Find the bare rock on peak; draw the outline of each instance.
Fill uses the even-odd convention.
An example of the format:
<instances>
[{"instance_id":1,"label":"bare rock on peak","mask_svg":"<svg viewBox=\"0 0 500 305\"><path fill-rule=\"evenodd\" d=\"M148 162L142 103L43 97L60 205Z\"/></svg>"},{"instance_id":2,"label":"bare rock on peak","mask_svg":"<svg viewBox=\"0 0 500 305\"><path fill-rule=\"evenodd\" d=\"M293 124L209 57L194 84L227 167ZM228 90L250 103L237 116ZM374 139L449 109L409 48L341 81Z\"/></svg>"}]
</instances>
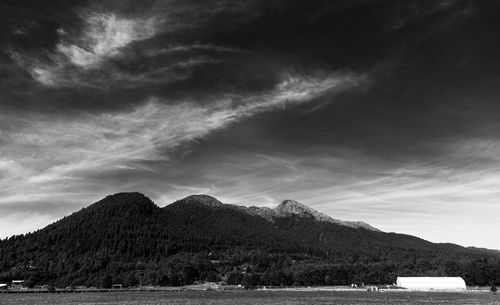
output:
<instances>
[{"instance_id":1,"label":"bare rock on peak","mask_svg":"<svg viewBox=\"0 0 500 305\"><path fill-rule=\"evenodd\" d=\"M297 215L303 217L311 217L319 221L330 221L334 219L329 216L315 210L297 201L293 200L285 200L281 203L274 209L278 217L286 217L292 215Z\"/></svg>"},{"instance_id":2,"label":"bare rock on peak","mask_svg":"<svg viewBox=\"0 0 500 305\"><path fill-rule=\"evenodd\" d=\"M274 209L276 217L287 217L292 215L296 215L302 217L311 217L318 221L322 221L329 222L344 226L355 228L361 228L374 231L381 231L363 222L357 221L344 221L333 218L325 214L319 212L297 201L293 200L284 200Z\"/></svg>"},{"instance_id":3,"label":"bare rock on peak","mask_svg":"<svg viewBox=\"0 0 500 305\"><path fill-rule=\"evenodd\" d=\"M214 207L218 207L224 205L220 201L213 197L208 195L201 194L199 195L192 195L187 197L181 200L185 203L200 203L204 205Z\"/></svg>"}]
</instances>

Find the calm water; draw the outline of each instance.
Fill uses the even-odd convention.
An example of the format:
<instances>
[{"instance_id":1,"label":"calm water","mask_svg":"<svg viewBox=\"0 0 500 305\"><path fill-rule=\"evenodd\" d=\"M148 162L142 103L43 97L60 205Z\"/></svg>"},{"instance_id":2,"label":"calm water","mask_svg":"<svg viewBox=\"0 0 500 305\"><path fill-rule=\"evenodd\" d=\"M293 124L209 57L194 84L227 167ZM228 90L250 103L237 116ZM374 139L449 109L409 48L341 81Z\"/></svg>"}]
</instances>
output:
<instances>
[{"instance_id":1,"label":"calm water","mask_svg":"<svg viewBox=\"0 0 500 305\"><path fill-rule=\"evenodd\" d=\"M0 305L24 305L89 304L107 305L112 304L129 305L144 304L149 305L172 304L186 305L197 304L235 304L239 305L270 304L291 305L308 304L340 304L344 305L383 304L409 304L414 305L427 304L438 304L471 305L475 304L490 305L500 305L500 295L492 295L485 293L412 293L392 292L380 293L358 292L307 292L285 291L274 292L258 291L220 291L216 292L200 291L191 291L187 292L149 293L97 293L75 294L0 294Z\"/></svg>"}]
</instances>

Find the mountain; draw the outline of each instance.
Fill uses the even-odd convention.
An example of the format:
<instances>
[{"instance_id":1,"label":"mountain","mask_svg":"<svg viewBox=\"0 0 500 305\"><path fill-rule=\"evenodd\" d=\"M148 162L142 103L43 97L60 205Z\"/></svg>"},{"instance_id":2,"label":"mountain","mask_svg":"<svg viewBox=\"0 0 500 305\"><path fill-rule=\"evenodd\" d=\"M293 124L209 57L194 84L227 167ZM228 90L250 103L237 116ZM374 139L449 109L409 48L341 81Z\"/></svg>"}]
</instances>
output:
<instances>
[{"instance_id":1,"label":"mountain","mask_svg":"<svg viewBox=\"0 0 500 305\"><path fill-rule=\"evenodd\" d=\"M217 207L222 206L223 204L215 198L211 196L205 195L191 195L180 201L189 204L201 204L206 206Z\"/></svg>"},{"instance_id":2,"label":"mountain","mask_svg":"<svg viewBox=\"0 0 500 305\"><path fill-rule=\"evenodd\" d=\"M288 217L291 215L297 215L301 217L311 217L318 221L330 222L344 226L355 228L363 228L368 230L377 231L381 231L361 221L344 221L333 218L308 207L296 201L292 200L285 200L280 204L273 210L276 217Z\"/></svg>"},{"instance_id":3,"label":"mountain","mask_svg":"<svg viewBox=\"0 0 500 305\"><path fill-rule=\"evenodd\" d=\"M344 221L336 219L312 209L301 203L293 200L284 200L273 209L268 207L262 207L252 206L247 208L242 206L232 205L232 207L248 214L262 217L270 221L274 221L274 218L279 217L288 217L292 216L305 217L311 217L317 221L330 222L336 224L353 228L362 228L374 231L380 231L380 230L360 221ZM230 204L225 206L230 207Z\"/></svg>"},{"instance_id":4,"label":"mountain","mask_svg":"<svg viewBox=\"0 0 500 305\"><path fill-rule=\"evenodd\" d=\"M40 230L29 234L16 236L0 241L0 282L26 278L28 285L38 284L108 286L112 283L122 283L127 286L144 285L183 285L198 281L224 281L230 284L259 285L337 285L355 283L392 283L397 276L463 276L468 284L485 285L500 280L500 253L492 250L463 247L451 244L436 244L408 235L383 232L364 223L337 220L293 200L285 200L274 208L248 207L222 203L215 198L205 195L193 195L161 208L141 193L120 193L107 197Z\"/></svg>"}]
</instances>

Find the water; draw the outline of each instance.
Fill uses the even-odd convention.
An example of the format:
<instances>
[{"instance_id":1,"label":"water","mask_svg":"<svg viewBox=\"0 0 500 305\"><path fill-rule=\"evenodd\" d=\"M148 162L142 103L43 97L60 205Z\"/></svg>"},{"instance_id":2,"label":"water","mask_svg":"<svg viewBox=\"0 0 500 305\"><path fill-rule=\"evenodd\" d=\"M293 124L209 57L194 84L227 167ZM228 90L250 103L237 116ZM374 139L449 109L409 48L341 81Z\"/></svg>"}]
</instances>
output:
<instances>
[{"instance_id":1,"label":"water","mask_svg":"<svg viewBox=\"0 0 500 305\"><path fill-rule=\"evenodd\" d=\"M105 305L156 305L167 304L192 305L196 304L211 305L219 304L226 305L249 305L268 304L291 305L329 304L356 305L387 304L398 304L421 305L437 304L472 305L476 304L487 305L500 305L500 295L493 295L486 293L433 293L399 292L374 293L362 292L280 291L185 291L181 292L157 292L153 293L139 292L58 294L0 294L0 305L52 305L63 304L86 305L94 304Z\"/></svg>"}]
</instances>

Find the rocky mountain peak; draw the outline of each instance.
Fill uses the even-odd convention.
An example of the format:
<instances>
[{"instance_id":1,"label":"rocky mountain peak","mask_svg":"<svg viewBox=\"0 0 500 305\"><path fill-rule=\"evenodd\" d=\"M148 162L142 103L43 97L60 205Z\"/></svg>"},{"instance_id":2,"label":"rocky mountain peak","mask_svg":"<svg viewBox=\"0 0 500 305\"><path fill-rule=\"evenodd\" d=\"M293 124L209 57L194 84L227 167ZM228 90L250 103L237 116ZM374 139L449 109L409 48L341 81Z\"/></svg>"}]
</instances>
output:
<instances>
[{"instance_id":1,"label":"rocky mountain peak","mask_svg":"<svg viewBox=\"0 0 500 305\"><path fill-rule=\"evenodd\" d=\"M379 231L379 230L363 222L343 221L331 217L307 206L297 201L289 199L282 201L279 205L274 208L260 207L253 206L249 207L227 204L225 205L214 197L208 195L201 194L197 195L192 195L178 201L172 205L179 204L182 206L184 204L201 204L210 207L225 207L239 210L251 215L262 217L272 222L274 217L287 217L294 216L311 218L317 221L329 222L344 226L355 228L362 228L374 231Z\"/></svg>"},{"instance_id":2,"label":"rocky mountain peak","mask_svg":"<svg viewBox=\"0 0 500 305\"><path fill-rule=\"evenodd\" d=\"M313 209L308 207L305 205L297 201L288 199L283 201L274 209L278 217L284 217L292 215L297 215L303 217L311 217L317 220L322 221L330 221L334 219Z\"/></svg>"},{"instance_id":3,"label":"rocky mountain peak","mask_svg":"<svg viewBox=\"0 0 500 305\"><path fill-rule=\"evenodd\" d=\"M220 201L213 197L208 195L202 194L198 194L200 195L192 195L187 197L182 200L186 203L200 203L207 206L216 207L224 205Z\"/></svg>"},{"instance_id":4,"label":"rocky mountain peak","mask_svg":"<svg viewBox=\"0 0 500 305\"><path fill-rule=\"evenodd\" d=\"M275 210L278 216L286 216L290 214L302 215L309 214L310 214L311 210L311 209L306 206L298 201L292 200L287 199L287 200L282 201L279 205L275 207Z\"/></svg>"},{"instance_id":5,"label":"rocky mountain peak","mask_svg":"<svg viewBox=\"0 0 500 305\"><path fill-rule=\"evenodd\" d=\"M329 222L344 226L355 228L363 228L369 230L375 231L379 231L378 229L371 226L363 222L357 221L343 221L329 216L307 206L297 201L288 199L281 202L278 206L273 209L275 216L280 217L285 217L295 215L302 217L311 217L318 221L322 221Z\"/></svg>"}]
</instances>

